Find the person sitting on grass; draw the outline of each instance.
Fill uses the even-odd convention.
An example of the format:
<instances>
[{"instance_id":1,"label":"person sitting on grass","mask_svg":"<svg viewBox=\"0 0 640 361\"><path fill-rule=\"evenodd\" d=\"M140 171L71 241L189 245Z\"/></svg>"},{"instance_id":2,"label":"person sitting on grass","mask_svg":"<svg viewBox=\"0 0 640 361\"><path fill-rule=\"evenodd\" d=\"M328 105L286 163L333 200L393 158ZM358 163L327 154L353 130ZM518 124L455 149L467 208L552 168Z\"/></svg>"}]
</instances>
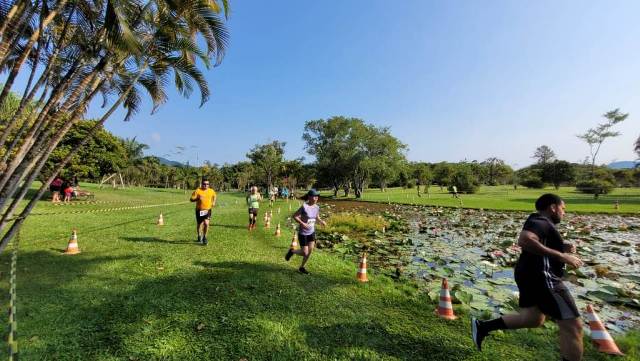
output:
<instances>
[{"instance_id":1,"label":"person sitting on grass","mask_svg":"<svg viewBox=\"0 0 640 361\"><path fill-rule=\"evenodd\" d=\"M66 183L66 187L64 189L63 187L64 197L64 202L70 202L73 194L74 193L74 189L71 185L70 183Z\"/></svg>"},{"instance_id":2,"label":"person sitting on grass","mask_svg":"<svg viewBox=\"0 0 640 361\"><path fill-rule=\"evenodd\" d=\"M315 223L319 221L321 225L326 226L326 224L320 217L320 210L318 204L319 194L315 189L311 189L304 198L307 201L294 213L293 218L299 225L298 238L301 249L295 251L290 249L285 256L285 260L289 261L291 257L295 254L303 256L303 259L298 271L303 274L309 274L305 267L306 264L315 246Z\"/></svg>"}]
</instances>

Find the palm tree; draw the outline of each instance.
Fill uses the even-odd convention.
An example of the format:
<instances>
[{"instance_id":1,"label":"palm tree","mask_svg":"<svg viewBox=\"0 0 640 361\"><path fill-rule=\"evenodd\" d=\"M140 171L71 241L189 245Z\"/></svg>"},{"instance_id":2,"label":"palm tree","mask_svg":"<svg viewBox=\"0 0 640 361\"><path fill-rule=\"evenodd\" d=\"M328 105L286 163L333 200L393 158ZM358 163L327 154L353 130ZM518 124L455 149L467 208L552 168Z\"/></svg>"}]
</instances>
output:
<instances>
[{"instance_id":1,"label":"palm tree","mask_svg":"<svg viewBox=\"0 0 640 361\"><path fill-rule=\"evenodd\" d=\"M95 126L99 129L120 104L127 109L127 119L136 113L142 99L140 89L149 93L155 109L167 100L165 89L169 76L173 75L175 87L183 96L190 96L194 82L200 92L202 104L209 98L208 85L198 66L198 60L206 67L210 66L209 59L215 59L216 66L225 54L228 38L220 13L228 14L228 3L224 0L154 0L146 1L127 0L61 1L52 3L37 0L24 8L16 7L13 15L0 20L0 35L4 44L9 44L6 50L0 49L0 69L10 73L0 96L0 105L4 102L19 72L31 53L38 54L33 58L45 71L33 86L30 81L23 94L35 94L39 90L42 95L40 105L29 117L26 134L8 160L7 168L0 180L0 209L4 209L0 230L6 225L51 153L70 128L81 118L90 102L98 93L107 99L114 94L118 98ZM22 211L0 242L0 252L15 234L47 188L49 181L45 181L35 196ZM11 34L5 30L18 22L24 30L21 34ZM57 167L52 176L57 175L77 149L74 149ZM200 49L195 39L199 36L203 38L207 49ZM32 74L38 68L37 64L31 67ZM39 56L50 53L56 57ZM5 209L10 199L13 203Z\"/></svg>"}]
</instances>

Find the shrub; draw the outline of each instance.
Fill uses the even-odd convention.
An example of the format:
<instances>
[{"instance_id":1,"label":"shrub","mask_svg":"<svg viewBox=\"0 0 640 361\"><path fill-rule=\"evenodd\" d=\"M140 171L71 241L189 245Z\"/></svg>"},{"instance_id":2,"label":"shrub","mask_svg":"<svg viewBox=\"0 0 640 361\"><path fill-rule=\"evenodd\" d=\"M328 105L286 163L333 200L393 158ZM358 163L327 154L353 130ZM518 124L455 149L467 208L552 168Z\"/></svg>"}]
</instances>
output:
<instances>
[{"instance_id":1,"label":"shrub","mask_svg":"<svg viewBox=\"0 0 640 361\"><path fill-rule=\"evenodd\" d=\"M480 182L477 176L473 174L470 168L465 166L459 166L456 170L452 177L452 184L448 189L452 192L452 186L456 186L458 192L469 193L475 193L479 188Z\"/></svg>"},{"instance_id":2,"label":"shrub","mask_svg":"<svg viewBox=\"0 0 640 361\"><path fill-rule=\"evenodd\" d=\"M581 181L576 184L576 189L582 193L598 195L601 194L607 194L616 186L609 180L592 179L590 180Z\"/></svg>"},{"instance_id":3,"label":"shrub","mask_svg":"<svg viewBox=\"0 0 640 361\"><path fill-rule=\"evenodd\" d=\"M327 227L323 230L330 233L335 232L343 234L347 234L360 233L372 231L381 231L383 227L389 227L389 223L385 219L380 216L362 214L346 212L332 214L328 219Z\"/></svg>"},{"instance_id":4,"label":"shrub","mask_svg":"<svg viewBox=\"0 0 640 361\"><path fill-rule=\"evenodd\" d=\"M541 178L535 177L530 177L521 181L520 184L528 188L539 189L545 188L544 187L544 183Z\"/></svg>"}]
</instances>

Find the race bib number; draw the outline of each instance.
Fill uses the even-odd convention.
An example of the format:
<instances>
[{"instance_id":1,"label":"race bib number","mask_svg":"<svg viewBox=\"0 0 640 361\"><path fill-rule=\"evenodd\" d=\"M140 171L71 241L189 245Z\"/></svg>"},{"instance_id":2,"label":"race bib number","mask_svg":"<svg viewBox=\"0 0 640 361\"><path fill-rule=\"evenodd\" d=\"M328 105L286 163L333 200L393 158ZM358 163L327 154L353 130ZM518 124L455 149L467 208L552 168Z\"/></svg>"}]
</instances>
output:
<instances>
[{"instance_id":1,"label":"race bib number","mask_svg":"<svg viewBox=\"0 0 640 361\"><path fill-rule=\"evenodd\" d=\"M207 216L209 212L209 210L200 210L199 212L199 216L202 217Z\"/></svg>"},{"instance_id":2,"label":"race bib number","mask_svg":"<svg viewBox=\"0 0 640 361\"><path fill-rule=\"evenodd\" d=\"M316 219L309 219L307 222L307 223L310 227L314 227L316 222Z\"/></svg>"}]
</instances>

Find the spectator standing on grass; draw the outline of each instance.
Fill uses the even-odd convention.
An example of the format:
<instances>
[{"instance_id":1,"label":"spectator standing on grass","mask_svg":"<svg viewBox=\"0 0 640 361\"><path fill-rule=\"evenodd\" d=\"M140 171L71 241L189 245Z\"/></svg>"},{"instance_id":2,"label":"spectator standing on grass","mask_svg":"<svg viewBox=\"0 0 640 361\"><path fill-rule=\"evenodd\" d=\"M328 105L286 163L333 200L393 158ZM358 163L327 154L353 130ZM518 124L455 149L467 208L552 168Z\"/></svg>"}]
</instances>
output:
<instances>
[{"instance_id":1,"label":"spectator standing on grass","mask_svg":"<svg viewBox=\"0 0 640 361\"><path fill-rule=\"evenodd\" d=\"M554 319L559 327L559 341L562 360L569 361L578 361L582 359L583 350L582 337L582 325L577 307L571 294L562 281L565 264L578 268L584 263L575 255L576 247L564 241L556 228L556 224L560 223L565 213L565 202L556 194L543 194L535 203L537 212L530 215L526 221L520 234L518 242L522 252L516 265L514 275L520 293L519 301L520 313L508 315L488 321L472 320L472 338L476 346L480 350L484 338L493 330L510 329L533 328L542 326L547 316Z\"/></svg>"},{"instance_id":2,"label":"spectator standing on grass","mask_svg":"<svg viewBox=\"0 0 640 361\"><path fill-rule=\"evenodd\" d=\"M212 215L212 208L215 207L217 195L215 191L209 187L210 185L209 181L203 178L201 182L201 186L193 192L190 198L191 202L196 202L196 207L197 237L198 242L205 246L208 244L207 235L209 228Z\"/></svg>"},{"instance_id":3,"label":"spectator standing on grass","mask_svg":"<svg viewBox=\"0 0 640 361\"><path fill-rule=\"evenodd\" d=\"M249 224L248 228L250 231L256 228L256 224L259 210L260 202L262 199L262 197L258 191L258 189L256 186L252 186L249 195L246 200L247 201L249 216Z\"/></svg>"},{"instance_id":4,"label":"spectator standing on grass","mask_svg":"<svg viewBox=\"0 0 640 361\"><path fill-rule=\"evenodd\" d=\"M290 249L285 256L285 260L289 261L291 257L295 254L303 256L303 259L298 271L303 274L309 274L305 267L306 264L310 256L314 249L316 237L315 232L315 226L316 222L320 222L321 225L326 226L326 224L320 217L320 210L318 204L319 194L315 189L311 189L304 197L306 201L293 215L293 219L299 224L298 239L301 249L295 251Z\"/></svg>"}]
</instances>

